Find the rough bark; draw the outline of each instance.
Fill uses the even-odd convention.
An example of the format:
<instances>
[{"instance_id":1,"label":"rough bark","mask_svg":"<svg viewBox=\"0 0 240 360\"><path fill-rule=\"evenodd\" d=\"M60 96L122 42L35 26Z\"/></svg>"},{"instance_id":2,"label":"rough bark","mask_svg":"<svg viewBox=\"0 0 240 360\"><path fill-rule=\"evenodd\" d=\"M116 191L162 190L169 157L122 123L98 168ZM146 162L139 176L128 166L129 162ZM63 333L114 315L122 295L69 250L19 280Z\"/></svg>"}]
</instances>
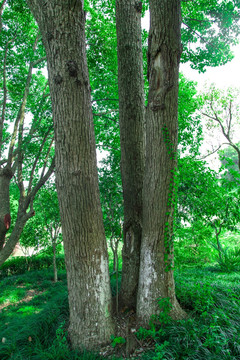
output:
<instances>
[{"instance_id":1,"label":"rough bark","mask_svg":"<svg viewBox=\"0 0 240 360\"><path fill-rule=\"evenodd\" d=\"M47 55L50 91L51 95L55 136L56 166L56 182L60 209L67 275L69 296L70 318L69 334L74 348L82 348L95 349L97 345L108 342L114 330L111 314L112 306L108 265L108 257L101 211L98 184L94 133L92 117L89 79L86 58L84 26L85 18L82 0L53 0L49 1L35 0L28 0L29 5L39 25Z\"/></svg>"},{"instance_id":2,"label":"rough bark","mask_svg":"<svg viewBox=\"0 0 240 360\"><path fill-rule=\"evenodd\" d=\"M181 22L180 17L180 0L150 0L150 25L148 63L149 89L148 105L146 115L146 163L143 190L143 230L137 308L137 316L140 323L148 324L151 315L159 313L157 298L169 298L172 305L171 316L175 318L182 318L184 314L176 299L173 272L173 223L176 188L175 180L177 163L178 117L177 113L178 107L178 80L179 64L181 52L180 31Z\"/></svg>"},{"instance_id":3,"label":"rough bark","mask_svg":"<svg viewBox=\"0 0 240 360\"><path fill-rule=\"evenodd\" d=\"M144 159L144 91L142 50L141 33L141 2L136 0L116 0L117 50L118 48L118 76L119 98L120 135L121 145L121 166L124 202L124 243L122 255L123 259L122 278L120 298L121 305L131 308L136 308L136 303L139 273L141 240L142 232L142 191Z\"/></svg>"}]
</instances>

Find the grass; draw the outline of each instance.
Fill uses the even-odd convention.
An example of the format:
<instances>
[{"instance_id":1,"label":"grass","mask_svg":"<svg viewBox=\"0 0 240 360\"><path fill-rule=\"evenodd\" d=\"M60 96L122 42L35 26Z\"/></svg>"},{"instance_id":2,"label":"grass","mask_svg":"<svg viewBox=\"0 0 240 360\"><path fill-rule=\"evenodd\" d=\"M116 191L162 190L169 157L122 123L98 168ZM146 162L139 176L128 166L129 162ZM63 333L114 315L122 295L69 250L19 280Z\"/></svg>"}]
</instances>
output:
<instances>
[{"instance_id":1,"label":"grass","mask_svg":"<svg viewBox=\"0 0 240 360\"><path fill-rule=\"evenodd\" d=\"M204 269L200 269L192 268L176 273L176 294L181 304L189 314L188 319L175 322L170 320L163 324L160 329L152 329L151 337L155 339L156 345L154 351L144 355L143 359L188 360L201 360L205 359L214 360L240 360L240 274L236 273L219 273Z\"/></svg>"},{"instance_id":2,"label":"grass","mask_svg":"<svg viewBox=\"0 0 240 360\"><path fill-rule=\"evenodd\" d=\"M153 324L149 330L141 329L138 334L139 341L150 341L153 345L151 350L138 356L137 359L170 360L231 360L240 360L240 275L236 273L222 273L206 269L180 269L175 275L176 283L176 291L178 299L189 315L186 320L174 322L168 317L168 306L160 321L162 327L158 327ZM59 273L59 282L55 284L52 281L52 269L46 269L4 278L0 281L1 292L0 297L0 359L32 360L41 360L82 359L89 360L104 359L98 355L90 353L79 353L72 350L69 346L67 337L68 309L66 275L62 269ZM111 276L113 291L116 287L114 276Z\"/></svg>"}]
</instances>

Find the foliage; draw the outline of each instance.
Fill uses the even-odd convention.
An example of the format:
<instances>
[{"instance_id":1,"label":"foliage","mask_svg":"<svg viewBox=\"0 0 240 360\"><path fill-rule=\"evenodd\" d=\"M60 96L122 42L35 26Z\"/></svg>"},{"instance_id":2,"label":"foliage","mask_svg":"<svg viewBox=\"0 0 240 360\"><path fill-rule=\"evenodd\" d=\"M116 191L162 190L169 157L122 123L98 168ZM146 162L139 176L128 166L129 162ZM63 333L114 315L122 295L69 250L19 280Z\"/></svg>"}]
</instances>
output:
<instances>
[{"instance_id":1,"label":"foliage","mask_svg":"<svg viewBox=\"0 0 240 360\"><path fill-rule=\"evenodd\" d=\"M178 131L179 140L178 141L179 145L178 146L179 152L181 157L185 156L190 153L192 156L196 156L203 141L203 130L202 128L200 112L203 105L202 97L198 93L197 95L196 83L186 78L180 73L179 80L179 92L178 115L178 122L179 126Z\"/></svg>"},{"instance_id":2,"label":"foliage","mask_svg":"<svg viewBox=\"0 0 240 360\"><path fill-rule=\"evenodd\" d=\"M3 61L0 66L0 81L1 85L0 96L1 103L0 134L0 175L1 184L9 178L8 185L4 185L4 197L0 205L1 214L9 213L9 183L11 178L11 190L16 183L18 194L14 200L18 199L18 203L14 205L17 209L17 213L10 229L10 235L5 240L5 231L1 230L1 262L3 262L12 250L19 239L21 230L29 219L34 216L33 203L35 196L43 184L48 180L54 169L53 125L51 118L51 107L47 80L43 74L43 69L46 65L46 59L38 28L25 2L21 0L17 2L9 1L2 1L1 16L2 23L0 51ZM3 249L4 242L6 245Z\"/></svg>"},{"instance_id":3,"label":"foliage","mask_svg":"<svg viewBox=\"0 0 240 360\"><path fill-rule=\"evenodd\" d=\"M178 223L176 227L175 233L175 237L174 250L175 258L174 262L176 267L189 266L200 266L214 261L215 252L211 245L209 244L208 240L212 238L212 230L208 227L204 226L201 220L196 219L196 220L190 222L188 226L182 223Z\"/></svg>"},{"instance_id":4,"label":"foliage","mask_svg":"<svg viewBox=\"0 0 240 360\"><path fill-rule=\"evenodd\" d=\"M23 102L26 102L24 110L24 115L28 114L28 120L24 127L23 134L18 134L18 146L22 135L22 142L21 146L24 153L24 162L23 171L24 177L27 181L31 176L31 168L36 160L40 160L33 166L40 170L44 164L44 158L47 156L48 148L53 137L49 136L47 142L44 146L41 160L38 159L42 141L52 126L51 121L51 109L48 94L47 85L47 81L41 71L46 65L45 54L41 40L39 39L38 28L29 10L26 6L25 1L17 1L17 3L10 1L4 6L2 16L3 27L1 33L1 37L2 41L0 50L5 61L2 65L1 78L3 86L1 87L2 109L4 112L2 119L4 127L4 136L1 140L1 155L5 158L3 151L9 147L10 140L15 140L11 132L15 120L15 126L19 127L18 131L21 132L21 124L17 121ZM29 90L27 87L28 75L30 79Z\"/></svg>"},{"instance_id":5,"label":"foliage","mask_svg":"<svg viewBox=\"0 0 240 360\"><path fill-rule=\"evenodd\" d=\"M239 186L240 182L239 158L236 152L233 148L229 146L228 148L222 149L218 151L219 156L222 166L221 164L222 177L226 179L229 183L231 182L233 186ZM240 142L235 145L240 149Z\"/></svg>"},{"instance_id":6,"label":"foliage","mask_svg":"<svg viewBox=\"0 0 240 360\"><path fill-rule=\"evenodd\" d=\"M105 230L106 237L111 249L113 253L113 270L118 273L118 252L119 242L122 241L123 213L123 199L121 178L120 167L120 152L112 150L112 151L108 153L107 157L101 161L101 164L99 168L99 185L101 196L101 202L103 214L103 218Z\"/></svg>"},{"instance_id":7,"label":"foliage","mask_svg":"<svg viewBox=\"0 0 240 360\"><path fill-rule=\"evenodd\" d=\"M48 247L52 248L52 242L60 243L62 239L60 229L61 231L60 215L57 194L55 184L52 182L47 182L42 188L37 195L35 199L34 204L35 216L29 220L21 236L20 240L20 244L26 248L30 247L35 249L36 251L40 249L43 251L47 249Z\"/></svg>"},{"instance_id":8,"label":"foliage","mask_svg":"<svg viewBox=\"0 0 240 360\"><path fill-rule=\"evenodd\" d=\"M15 257L11 258L8 260L1 266L0 271L0 278L2 278L6 276L10 276L22 274L28 271L46 269L52 267L52 258L51 256L43 255L33 255L35 256L27 257ZM64 255L58 255L57 258L57 265L59 269L65 269Z\"/></svg>"},{"instance_id":9,"label":"foliage","mask_svg":"<svg viewBox=\"0 0 240 360\"><path fill-rule=\"evenodd\" d=\"M111 336L111 340L112 340L111 345L114 349L117 345L121 345L125 343L126 341L123 337L119 336L120 337Z\"/></svg>"},{"instance_id":10,"label":"foliage","mask_svg":"<svg viewBox=\"0 0 240 360\"><path fill-rule=\"evenodd\" d=\"M240 220L240 215L238 203L238 190L235 189L224 180L221 180L220 176L212 170L208 168L204 162L194 160L189 157L185 157L179 161L179 188L178 197L179 201L178 210L177 228L176 233L186 238L188 233L192 234L192 244L195 244L195 250L205 239L213 242L213 237L216 237L214 242L216 245L221 259L220 240L220 235L223 230L236 231Z\"/></svg>"},{"instance_id":11,"label":"foliage","mask_svg":"<svg viewBox=\"0 0 240 360\"><path fill-rule=\"evenodd\" d=\"M183 48L182 61L184 62L191 61L191 67L199 70L200 71L205 71L206 66L219 66L224 64L233 58L230 48L230 44L236 44L239 31L239 27L238 23L240 14L239 11L239 2L235 1L224 1L212 0L210 1L202 0L196 1L181 1L182 13L182 20L183 24L182 29L182 38Z\"/></svg>"},{"instance_id":12,"label":"foliage","mask_svg":"<svg viewBox=\"0 0 240 360\"><path fill-rule=\"evenodd\" d=\"M239 271L240 269L240 249L238 248L228 249L230 248L223 248L221 245L220 247L221 255L217 260L221 270L225 272ZM216 248L215 244L212 245Z\"/></svg>"}]
</instances>

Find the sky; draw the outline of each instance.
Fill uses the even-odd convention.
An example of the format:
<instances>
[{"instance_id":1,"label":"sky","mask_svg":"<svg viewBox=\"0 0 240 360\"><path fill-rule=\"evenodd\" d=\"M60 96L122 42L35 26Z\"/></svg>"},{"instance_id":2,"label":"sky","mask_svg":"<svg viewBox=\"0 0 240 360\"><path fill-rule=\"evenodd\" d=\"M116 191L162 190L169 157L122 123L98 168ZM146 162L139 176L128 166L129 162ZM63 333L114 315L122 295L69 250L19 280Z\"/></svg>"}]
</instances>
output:
<instances>
[{"instance_id":1,"label":"sky","mask_svg":"<svg viewBox=\"0 0 240 360\"><path fill-rule=\"evenodd\" d=\"M232 50L234 53L234 59L226 64L215 68L208 67L205 73L199 74L197 70L191 69L189 64L180 64L180 70L188 79L193 80L198 82L198 86L199 90L203 90L206 85L208 88L211 83L215 83L217 87L223 89L229 87L233 87L240 88L240 44L233 47Z\"/></svg>"}]
</instances>

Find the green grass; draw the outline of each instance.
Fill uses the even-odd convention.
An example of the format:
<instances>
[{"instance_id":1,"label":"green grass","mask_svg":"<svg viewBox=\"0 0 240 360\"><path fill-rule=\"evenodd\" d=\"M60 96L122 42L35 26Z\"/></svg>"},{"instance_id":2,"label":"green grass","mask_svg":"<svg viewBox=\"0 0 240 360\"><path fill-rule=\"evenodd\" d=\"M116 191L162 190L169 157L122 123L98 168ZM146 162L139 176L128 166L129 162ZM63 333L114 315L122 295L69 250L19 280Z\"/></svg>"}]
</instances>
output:
<instances>
[{"instance_id":1,"label":"green grass","mask_svg":"<svg viewBox=\"0 0 240 360\"><path fill-rule=\"evenodd\" d=\"M151 330L140 330L138 339L146 338L156 345L152 350L144 353L141 359L164 360L240 360L240 273L222 273L215 271L211 268L207 269L180 269L175 275L177 296L182 306L188 314L188 319L175 322L171 321L167 314L168 307L160 319L161 324L160 328L152 324ZM7 277L0 280L1 295L0 300L0 324L0 359L18 359L26 360L31 359L46 360L77 359L94 360L103 358L96 354L74 352L69 346L67 335L68 318L69 314L68 309L66 275L62 269L59 273L59 282L55 284L52 281L52 269L45 269ZM114 294L116 287L114 275L111 279Z\"/></svg>"},{"instance_id":2,"label":"green grass","mask_svg":"<svg viewBox=\"0 0 240 360\"><path fill-rule=\"evenodd\" d=\"M159 328L151 329L151 335L156 343L155 350L150 353L145 354L144 359L187 360L231 360L240 360L240 274L236 273L227 274L210 271L206 269L196 269L192 268L176 273L176 290L177 296L182 306L188 312L188 319L175 322L170 321Z\"/></svg>"}]
</instances>

